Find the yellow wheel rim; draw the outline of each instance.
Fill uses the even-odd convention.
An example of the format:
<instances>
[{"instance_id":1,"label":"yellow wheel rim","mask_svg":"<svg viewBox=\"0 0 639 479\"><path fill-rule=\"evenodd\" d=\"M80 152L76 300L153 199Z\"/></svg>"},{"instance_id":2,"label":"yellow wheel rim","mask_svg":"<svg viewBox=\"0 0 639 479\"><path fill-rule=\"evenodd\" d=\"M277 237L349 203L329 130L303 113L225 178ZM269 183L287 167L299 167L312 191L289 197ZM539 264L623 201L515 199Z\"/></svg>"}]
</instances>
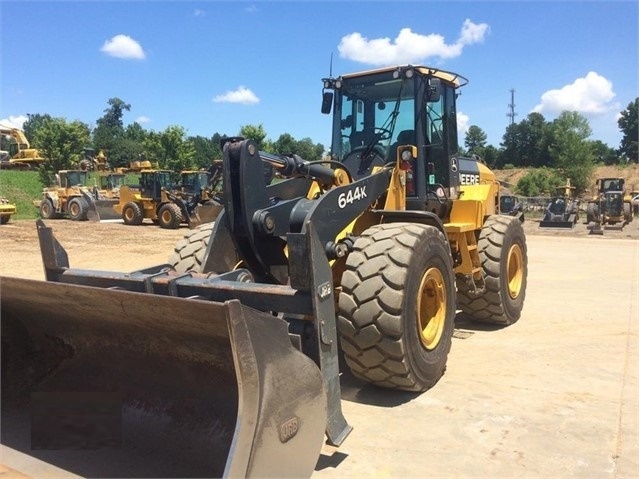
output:
<instances>
[{"instance_id":1,"label":"yellow wheel rim","mask_svg":"<svg viewBox=\"0 0 639 479\"><path fill-rule=\"evenodd\" d=\"M164 210L162 213L161 217L163 222L166 224L170 223L172 219L172 216L170 211L168 210Z\"/></svg>"},{"instance_id":2,"label":"yellow wheel rim","mask_svg":"<svg viewBox=\"0 0 639 479\"><path fill-rule=\"evenodd\" d=\"M130 207L125 210L125 216L128 221L130 221L132 220L134 215L133 212L133 208L130 208Z\"/></svg>"},{"instance_id":3,"label":"yellow wheel rim","mask_svg":"<svg viewBox=\"0 0 639 479\"><path fill-rule=\"evenodd\" d=\"M507 262L507 271L508 289L509 295L512 299L516 299L520 295L523 279L523 254L519 244L514 244L509 251Z\"/></svg>"},{"instance_id":4,"label":"yellow wheel rim","mask_svg":"<svg viewBox=\"0 0 639 479\"><path fill-rule=\"evenodd\" d=\"M79 207L77 203L75 202L74 201L71 205L70 210L71 215L73 216L77 216L79 213Z\"/></svg>"},{"instance_id":5,"label":"yellow wheel rim","mask_svg":"<svg viewBox=\"0 0 639 479\"><path fill-rule=\"evenodd\" d=\"M421 281L417 303L417 325L420 338L422 344L426 349L431 350L437 347L442 335L444 329L446 318L446 290L442 274L439 269L434 268L430 268L425 273Z\"/></svg>"}]
</instances>

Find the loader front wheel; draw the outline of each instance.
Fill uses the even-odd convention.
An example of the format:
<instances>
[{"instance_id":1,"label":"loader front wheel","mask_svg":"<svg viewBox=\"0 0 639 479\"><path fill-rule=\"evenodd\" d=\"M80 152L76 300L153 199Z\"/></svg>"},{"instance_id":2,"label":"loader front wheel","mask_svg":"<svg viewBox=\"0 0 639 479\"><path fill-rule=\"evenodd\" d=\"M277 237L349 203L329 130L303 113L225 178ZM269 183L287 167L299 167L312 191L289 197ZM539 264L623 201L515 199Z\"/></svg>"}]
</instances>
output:
<instances>
[{"instance_id":1,"label":"loader front wheel","mask_svg":"<svg viewBox=\"0 0 639 479\"><path fill-rule=\"evenodd\" d=\"M338 322L340 341L346 363L356 377L379 386L410 391L423 391L433 386L444 373L453 333L455 313L455 289L452 260L449 247L444 234L435 227L408 223L393 223L373 226L364 232L355 242L354 249L348 256L341 283L342 289L339 297Z\"/></svg>"},{"instance_id":2,"label":"loader front wheel","mask_svg":"<svg viewBox=\"0 0 639 479\"><path fill-rule=\"evenodd\" d=\"M127 202L122 211L122 216L123 220L126 225L132 225L136 226L142 224L144 216L142 211L140 207L137 203L133 202Z\"/></svg>"},{"instance_id":3,"label":"loader front wheel","mask_svg":"<svg viewBox=\"0 0 639 479\"><path fill-rule=\"evenodd\" d=\"M59 217L59 216L55 209L51 200L47 199L43 199L40 204L39 210L40 214L43 219L55 219Z\"/></svg>"},{"instance_id":4,"label":"loader front wheel","mask_svg":"<svg viewBox=\"0 0 639 479\"><path fill-rule=\"evenodd\" d=\"M525 298L527 279L527 249L524 231L520 223L511 218L495 215L487 219L479 235L478 251L485 278L486 288L477 294L467 290L462 283L458 283L458 297L460 309L474 321L503 325L509 325L515 323L520 317Z\"/></svg>"},{"instance_id":5,"label":"loader front wheel","mask_svg":"<svg viewBox=\"0 0 639 479\"><path fill-rule=\"evenodd\" d=\"M190 231L176 245L173 252L168 259L168 264L172 265L178 273L193 272L197 273L202 272L203 262L208 244L213 230L214 223L205 223Z\"/></svg>"},{"instance_id":6,"label":"loader front wheel","mask_svg":"<svg viewBox=\"0 0 639 479\"><path fill-rule=\"evenodd\" d=\"M183 220L181 211L178 205L171 203L166 203L160 207L158 214L159 227L166 229L175 229L179 228Z\"/></svg>"},{"instance_id":7,"label":"loader front wheel","mask_svg":"<svg viewBox=\"0 0 639 479\"><path fill-rule=\"evenodd\" d=\"M74 198L68 202L68 213L71 220L76 221L83 221L87 220L88 209L88 205L87 201L83 198Z\"/></svg>"}]
</instances>

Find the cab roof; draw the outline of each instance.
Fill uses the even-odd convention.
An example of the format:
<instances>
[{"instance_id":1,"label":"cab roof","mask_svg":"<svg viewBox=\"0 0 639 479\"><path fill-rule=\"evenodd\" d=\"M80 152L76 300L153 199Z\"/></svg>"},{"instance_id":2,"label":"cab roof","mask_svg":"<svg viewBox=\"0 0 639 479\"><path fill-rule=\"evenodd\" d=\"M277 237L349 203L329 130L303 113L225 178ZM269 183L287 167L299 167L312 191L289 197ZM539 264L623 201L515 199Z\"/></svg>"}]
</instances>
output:
<instances>
[{"instance_id":1,"label":"cab roof","mask_svg":"<svg viewBox=\"0 0 639 479\"><path fill-rule=\"evenodd\" d=\"M411 68L422 75L427 75L435 77L452 84L457 88L459 88L467 84L470 81L463 76L456 73L447 71L432 67L417 65L399 65L388 67L363 71L341 75L341 77L345 79L354 78L361 76L367 76L373 74L391 72L398 69L406 69Z\"/></svg>"}]
</instances>

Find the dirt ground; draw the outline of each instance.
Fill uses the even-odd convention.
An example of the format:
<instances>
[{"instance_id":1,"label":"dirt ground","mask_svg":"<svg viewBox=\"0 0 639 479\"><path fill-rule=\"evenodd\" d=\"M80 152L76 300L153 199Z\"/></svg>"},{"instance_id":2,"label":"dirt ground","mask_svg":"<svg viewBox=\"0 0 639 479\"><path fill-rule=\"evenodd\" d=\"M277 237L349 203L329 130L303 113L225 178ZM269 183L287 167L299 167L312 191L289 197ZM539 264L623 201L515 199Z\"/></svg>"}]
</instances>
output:
<instances>
[{"instance_id":1,"label":"dirt ground","mask_svg":"<svg viewBox=\"0 0 639 479\"><path fill-rule=\"evenodd\" d=\"M77 268L127 272L167 262L176 243L190 230L185 225L177 230L165 230L148 222L138 227L127 226L120 222L93 223L89 222L75 222L67 220L53 220L47 222L59 242L68 250L71 267ZM35 221L12 221L0 227L0 275L39 279L44 278L38 243ZM539 228L539 219L528 219L523 223L527 235L538 235L577 238L592 237L585 223L581 222L572 229L552 228ZM615 239L639 239L639 218L622 229L608 229L598 238L602 240Z\"/></svg>"},{"instance_id":2,"label":"dirt ground","mask_svg":"<svg viewBox=\"0 0 639 479\"><path fill-rule=\"evenodd\" d=\"M608 230L601 236L590 236L584 223L570 230L540 228L538 220L528 220L523 224L527 234L529 266L528 285L522 319L507 328L492 328L458 320L446 374L435 387L423 394L400 393L367 386L345 370L341 379L342 405L346 419L355 428L340 449L324 446L312 478L408 477L413 478L541 477L639 479L639 372L639 219L619 231ZM119 223L90 224L61 220L48 222L61 244L68 250L71 267L128 272L166 262L176 242L189 231L186 227L176 230L164 230L151 224L133 228ZM34 221L14 221L0 227L0 275L40 279L44 278ZM67 477L71 475L45 472L32 459L0 444L0 462L33 477Z\"/></svg>"}]
</instances>

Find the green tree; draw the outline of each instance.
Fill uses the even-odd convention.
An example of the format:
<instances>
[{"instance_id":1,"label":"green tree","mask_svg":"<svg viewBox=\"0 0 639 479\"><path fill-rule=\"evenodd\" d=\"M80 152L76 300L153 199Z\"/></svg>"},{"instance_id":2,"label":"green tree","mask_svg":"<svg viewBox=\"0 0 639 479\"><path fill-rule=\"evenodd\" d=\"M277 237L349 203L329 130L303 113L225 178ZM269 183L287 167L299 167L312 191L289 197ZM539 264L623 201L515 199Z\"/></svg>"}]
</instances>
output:
<instances>
[{"instance_id":1,"label":"green tree","mask_svg":"<svg viewBox=\"0 0 639 479\"><path fill-rule=\"evenodd\" d=\"M572 185L576 188L575 193L579 194L588 188L591 176L594 170L594 156L590 144L587 140L592 132L587 119L577 112L564 111L551 123L552 135L552 141L550 147L550 152L555 161L555 165L564 180L570 178Z\"/></svg>"},{"instance_id":2,"label":"green tree","mask_svg":"<svg viewBox=\"0 0 639 479\"><path fill-rule=\"evenodd\" d=\"M599 140L595 140L589 142L593 155L594 160L596 164L611 165L618 164L620 160L619 156L615 150L606 144Z\"/></svg>"},{"instance_id":3,"label":"green tree","mask_svg":"<svg viewBox=\"0 0 639 479\"><path fill-rule=\"evenodd\" d=\"M84 146L89 142L90 132L88 125L78 121L68 122L62 118L49 118L37 128L34 139L42 155L46 160L39 168L40 181L46 186L50 186L54 181L55 173L60 170L74 169L81 159Z\"/></svg>"},{"instance_id":4,"label":"green tree","mask_svg":"<svg viewBox=\"0 0 639 479\"><path fill-rule=\"evenodd\" d=\"M29 141L32 148L39 148L39 146L36 142L36 134L38 130L48 121L52 119L51 115L47 114L27 114L27 121L23 122L22 130L25 135Z\"/></svg>"},{"instance_id":5,"label":"green tree","mask_svg":"<svg viewBox=\"0 0 639 479\"><path fill-rule=\"evenodd\" d=\"M561 185L563 180L559 176L556 171L552 169L541 168L528 171L524 176L520 178L515 187L515 192L520 195L530 197L536 197L544 195L552 195L554 192L557 186Z\"/></svg>"},{"instance_id":6,"label":"green tree","mask_svg":"<svg viewBox=\"0 0 639 479\"><path fill-rule=\"evenodd\" d=\"M116 97L108 100L109 108L104 110L104 115L96 121L96 126L93 132L93 144L96 149L101 149L105 150L112 166L126 166L131 159L129 155L130 146L123 145L124 135L123 116L125 111L130 111L131 106L120 99Z\"/></svg>"},{"instance_id":7,"label":"green tree","mask_svg":"<svg viewBox=\"0 0 639 479\"><path fill-rule=\"evenodd\" d=\"M273 144L273 152L282 155L289 155L296 152L296 148L297 144L296 140L288 133L284 133L279 136L277 140Z\"/></svg>"},{"instance_id":8,"label":"green tree","mask_svg":"<svg viewBox=\"0 0 639 479\"><path fill-rule=\"evenodd\" d=\"M618 120L618 125L623 134L619 149L619 154L626 157L629 162L639 163L639 149L638 145L639 127L639 97L632 102L628 104L626 110L622 111Z\"/></svg>"},{"instance_id":9,"label":"green tree","mask_svg":"<svg viewBox=\"0 0 639 479\"><path fill-rule=\"evenodd\" d=\"M486 146L487 136L485 132L479 127L475 125L469 126L469 128L464 141L464 144L469 154L476 154L483 158L484 156L484 150Z\"/></svg>"},{"instance_id":10,"label":"green tree","mask_svg":"<svg viewBox=\"0 0 639 479\"><path fill-rule=\"evenodd\" d=\"M523 144L521 137L520 126L516 123L508 126L502 138L501 147L501 154L499 155L497 167L502 169L505 164L510 164L518 167L523 166L522 158Z\"/></svg>"},{"instance_id":11,"label":"green tree","mask_svg":"<svg viewBox=\"0 0 639 479\"><path fill-rule=\"evenodd\" d=\"M272 152L272 146L270 142L266 139L267 135L264 129L262 123L258 125L245 125L241 126L239 136L243 137L247 139L252 139L257 145L259 150L267 151Z\"/></svg>"},{"instance_id":12,"label":"green tree","mask_svg":"<svg viewBox=\"0 0 639 479\"><path fill-rule=\"evenodd\" d=\"M533 112L528 115L527 118L520 123L521 147L523 148L522 166L540 167L545 166L552 166L552 159L549 153L549 140L550 136L549 125L540 113Z\"/></svg>"},{"instance_id":13,"label":"green tree","mask_svg":"<svg viewBox=\"0 0 639 479\"><path fill-rule=\"evenodd\" d=\"M208 138L201 136L196 136L192 137L189 137L189 141L191 141L194 147L195 151L194 161L198 168L208 168L216 157L219 147L216 148L216 146L212 138Z\"/></svg>"},{"instance_id":14,"label":"green tree","mask_svg":"<svg viewBox=\"0 0 639 479\"><path fill-rule=\"evenodd\" d=\"M169 126L162 133L152 132L149 133L144 141L144 145L147 155L147 159L157 164L159 168L177 171L193 169L195 166L195 148L192 141L187 139L185 129L179 126Z\"/></svg>"},{"instance_id":15,"label":"green tree","mask_svg":"<svg viewBox=\"0 0 639 479\"><path fill-rule=\"evenodd\" d=\"M482 157L486 164L491 168L495 168L498 162L499 156L499 151L493 146L488 144L483 150L483 155Z\"/></svg>"}]
</instances>

